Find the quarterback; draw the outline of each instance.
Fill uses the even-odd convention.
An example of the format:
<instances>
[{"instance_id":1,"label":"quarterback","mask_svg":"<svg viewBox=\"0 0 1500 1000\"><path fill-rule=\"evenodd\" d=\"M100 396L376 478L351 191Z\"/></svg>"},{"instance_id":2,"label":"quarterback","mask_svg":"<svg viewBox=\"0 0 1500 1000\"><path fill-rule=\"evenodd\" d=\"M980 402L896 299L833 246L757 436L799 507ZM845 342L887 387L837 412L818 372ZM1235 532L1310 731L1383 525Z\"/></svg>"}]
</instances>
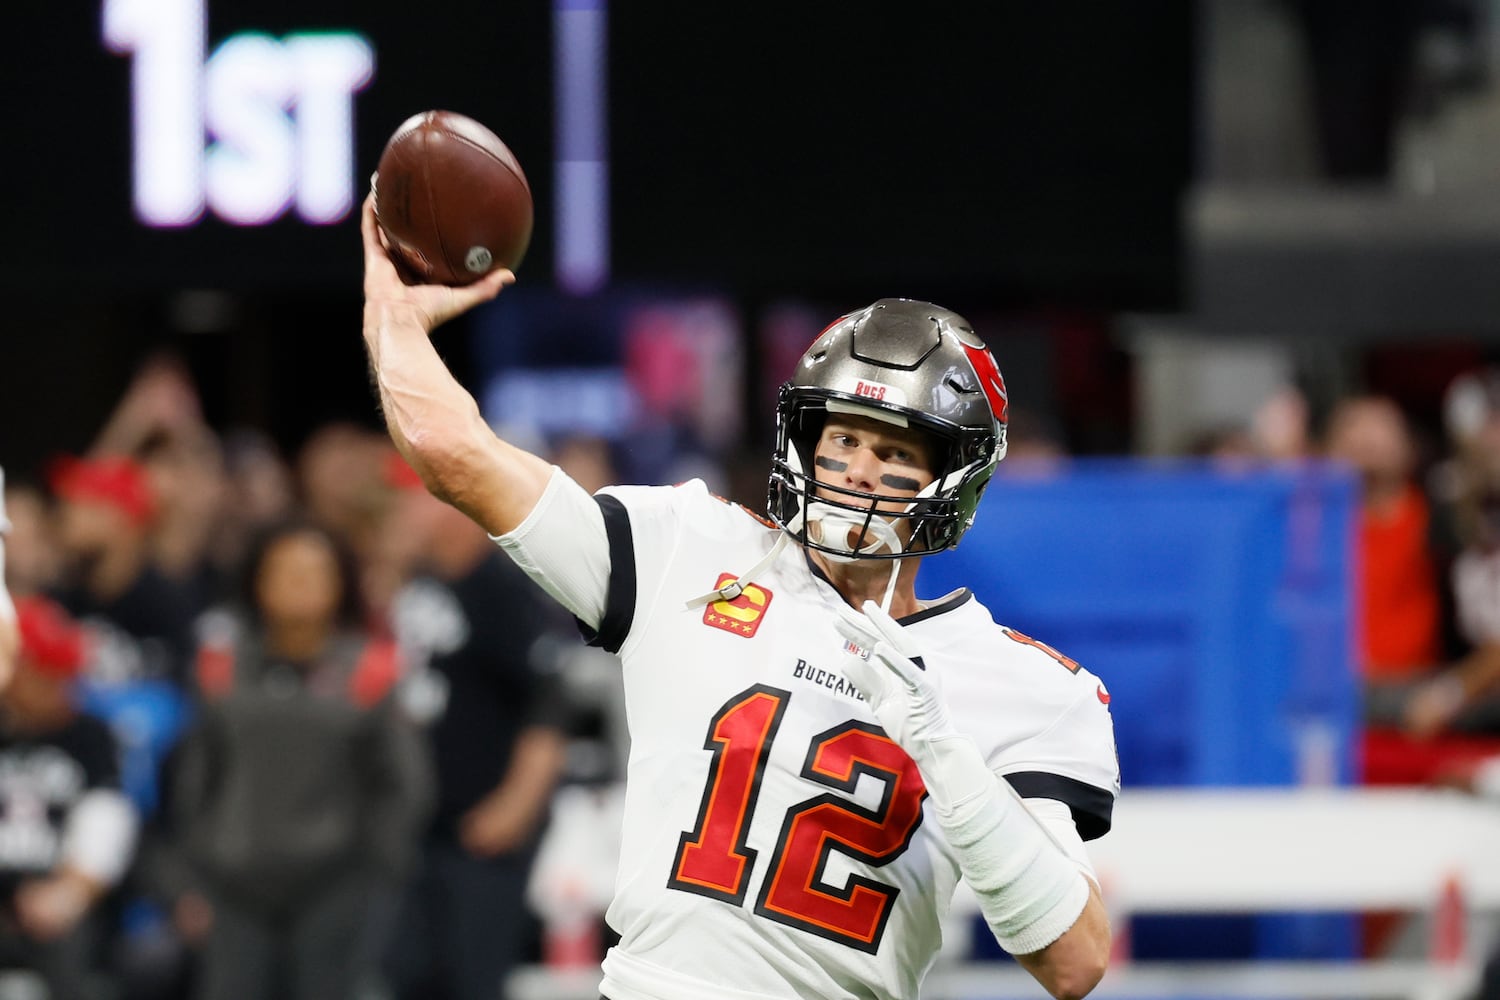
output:
<instances>
[{"instance_id":1,"label":"quarterback","mask_svg":"<svg viewBox=\"0 0 1500 1000\"><path fill-rule=\"evenodd\" d=\"M926 601L914 593L918 559L954 546L971 523L984 488L1005 449L1006 389L989 351L960 315L927 303L888 298L838 319L812 344L781 392L766 518L713 496L698 480L674 487L608 487L592 497L549 463L498 438L428 341L431 330L515 280L503 271L465 288L403 285L386 253L366 202L364 341L391 437L431 492L465 512L622 662L631 741L619 881L606 919L622 939L604 959L602 991L607 1000L783 1000L850 997L910 1000L941 947L941 927L959 878L968 883L995 938L1056 998L1083 997L1103 975L1111 934L1082 843L1107 831L1119 781L1106 693L1096 677L1051 647L1000 625L967 589Z\"/></svg>"}]
</instances>

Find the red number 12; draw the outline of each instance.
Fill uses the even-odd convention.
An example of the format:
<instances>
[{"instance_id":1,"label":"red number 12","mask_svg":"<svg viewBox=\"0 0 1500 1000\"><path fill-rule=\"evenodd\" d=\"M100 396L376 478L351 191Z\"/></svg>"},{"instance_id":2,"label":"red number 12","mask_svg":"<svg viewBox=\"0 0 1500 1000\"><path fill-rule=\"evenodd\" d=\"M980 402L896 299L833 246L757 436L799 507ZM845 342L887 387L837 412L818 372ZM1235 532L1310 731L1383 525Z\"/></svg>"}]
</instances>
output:
<instances>
[{"instance_id":1,"label":"red number 12","mask_svg":"<svg viewBox=\"0 0 1500 1000\"><path fill-rule=\"evenodd\" d=\"M828 853L832 848L879 868L903 854L922 818L921 805L926 793L914 762L877 726L850 721L813 737L801 773L804 778L852 794L862 773L879 779L884 787L879 805L867 811L841 795L822 794L789 807L754 910L757 914L872 954L876 951L900 888L861 876L852 876L844 886L833 886L819 877ZM745 844L770 750L791 693L757 684L730 699L712 718L704 747L714 753L696 827L682 835L668 886L738 905L743 904L758 853Z\"/></svg>"}]
</instances>

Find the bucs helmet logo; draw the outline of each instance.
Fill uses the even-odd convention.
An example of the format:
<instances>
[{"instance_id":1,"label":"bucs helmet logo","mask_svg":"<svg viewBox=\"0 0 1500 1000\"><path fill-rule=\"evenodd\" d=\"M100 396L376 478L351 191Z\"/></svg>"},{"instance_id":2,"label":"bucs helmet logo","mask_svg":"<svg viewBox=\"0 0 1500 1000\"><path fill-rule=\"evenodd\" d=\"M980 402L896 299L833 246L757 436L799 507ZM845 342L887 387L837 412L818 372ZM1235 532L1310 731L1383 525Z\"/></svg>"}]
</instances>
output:
<instances>
[{"instance_id":1,"label":"bucs helmet logo","mask_svg":"<svg viewBox=\"0 0 1500 1000\"><path fill-rule=\"evenodd\" d=\"M979 381L997 421L1002 425L1008 423L1008 395L1004 380L990 351L986 349L964 344L964 349Z\"/></svg>"}]
</instances>

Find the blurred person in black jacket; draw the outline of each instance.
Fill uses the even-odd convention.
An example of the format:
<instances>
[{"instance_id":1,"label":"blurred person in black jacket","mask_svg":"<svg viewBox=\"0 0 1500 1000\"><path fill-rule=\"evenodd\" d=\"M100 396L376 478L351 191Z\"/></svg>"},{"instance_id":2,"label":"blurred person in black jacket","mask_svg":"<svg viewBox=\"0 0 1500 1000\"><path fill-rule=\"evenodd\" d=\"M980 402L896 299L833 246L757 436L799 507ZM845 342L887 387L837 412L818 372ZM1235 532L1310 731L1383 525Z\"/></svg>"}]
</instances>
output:
<instances>
[{"instance_id":1,"label":"blurred person in black jacket","mask_svg":"<svg viewBox=\"0 0 1500 1000\"><path fill-rule=\"evenodd\" d=\"M88 657L89 637L60 607L45 598L30 596L16 602L20 645L15 672L0 698L0 899L0 967L32 969L46 984L50 1000L84 1000L99 996L97 973L111 923L101 903L123 877L134 855L139 820L132 804L119 789L117 749L109 729L97 719L80 713L73 704L72 684Z\"/></svg>"},{"instance_id":2,"label":"blurred person in black jacket","mask_svg":"<svg viewBox=\"0 0 1500 1000\"><path fill-rule=\"evenodd\" d=\"M392 455L391 478L414 488L401 490L387 535L402 540L414 561L412 574L393 602L393 626L410 670L403 691L414 715L423 720L437 770L437 808L423 842L422 864L403 901L386 960L389 981L399 1000L497 1000L508 974L525 955L533 929L524 891L566 750L565 711L559 684L544 658L559 619L537 587L462 513L430 496L400 459Z\"/></svg>"}]
</instances>

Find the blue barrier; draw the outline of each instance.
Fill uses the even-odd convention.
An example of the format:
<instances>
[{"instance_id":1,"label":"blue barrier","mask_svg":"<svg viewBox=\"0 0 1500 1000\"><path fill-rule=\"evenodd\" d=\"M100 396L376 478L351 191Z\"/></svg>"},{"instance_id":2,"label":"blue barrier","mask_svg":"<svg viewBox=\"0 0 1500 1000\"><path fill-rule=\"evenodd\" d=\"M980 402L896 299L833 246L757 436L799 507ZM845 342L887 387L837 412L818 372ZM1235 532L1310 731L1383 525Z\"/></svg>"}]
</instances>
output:
<instances>
[{"instance_id":1,"label":"blue barrier","mask_svg":"<svg viewBox=\"0 0 1500 1000\"><path fill-rule=\"evenodd\" d=\"M1140 786L1342 784L1352 782L1359 699L1353 644L1352 554L1356 484L1338 468L1316 465L1235 474L1201 463L1153 463L1123 460L1077 460L1051 473L1010 472L993 480L974 526L955 550L923 562L918 592L929 598L968 585L1000 621L1053 646L1101 676L1110 691L1125 792ZM1135 921L1131 935L1137 958L1346 958L1356 952L1356 926L1351 917L1289 914L1281 917L1157 917Z\"/></svg>"},{"instance_id":2,"label":"blue barrier","mask_svg":"<svg viewBox=\"0 0 1500 1000\"><path fill-rule=\"evenodd\" d=\"M931 597L958 586L970 586L1000 621L1048 643L1100 675L1110 691L1125 786L1347 783L1353 778L1353 738L1359 709L1352 645L1352 531L1355 483L1339 470L1322 465L1233 475L1202 464L1080 460L1051 475L997 476L984 498L975 524L957 549L924 562L918 592Z\"/></svg>"}]
</instances>

